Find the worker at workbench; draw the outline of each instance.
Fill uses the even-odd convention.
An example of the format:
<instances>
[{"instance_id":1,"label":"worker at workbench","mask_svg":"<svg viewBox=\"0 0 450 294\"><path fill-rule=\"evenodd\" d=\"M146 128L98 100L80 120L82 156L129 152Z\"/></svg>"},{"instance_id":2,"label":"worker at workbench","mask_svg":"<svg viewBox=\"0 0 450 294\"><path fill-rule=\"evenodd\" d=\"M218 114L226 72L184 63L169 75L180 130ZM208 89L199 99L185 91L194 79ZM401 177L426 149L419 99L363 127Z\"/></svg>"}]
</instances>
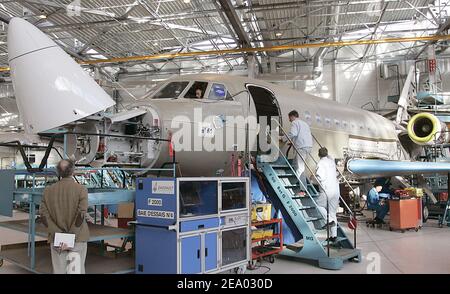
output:
<instances>
[{"instance_id":1,"label":"worker at workbench","mask_svg":"<svg viewBox=\"0 0 450 294\"><path fill-rule=\"evenodd\" d=\"M53 271L55 274L78 273L85 274L85 262L87 251L87 242L89 238L89 232L85 217L88 206L88 196L87 189L74 181L73 176L75 164L69 160L61 160L57 166L57 172L60 179L58 182L45 188L40 206L40 214L43 225L47 228L48 234L48 242L50 242ZM70 248L63 242L54 246L55 233L61 233L74 234L75 240L74 247Z\"/></svg>"},{"instance_id":2,"label":"worker at workbench","mask_svg":"<svg viewBox=\"0 0 450 294\"><path fill-rule=\"evenodd\" d=\"M380 192L382 191L383 187L382 183L378 181L374 183L374 187L369 191L368 196L367 202L368 206L368 209L374 210L376 212L376 216L373 221L377 224L384 224L384 217L386 216L389 211L389 207L388 203L385 198L381 196Z\"/></svg>"}]
</instances>

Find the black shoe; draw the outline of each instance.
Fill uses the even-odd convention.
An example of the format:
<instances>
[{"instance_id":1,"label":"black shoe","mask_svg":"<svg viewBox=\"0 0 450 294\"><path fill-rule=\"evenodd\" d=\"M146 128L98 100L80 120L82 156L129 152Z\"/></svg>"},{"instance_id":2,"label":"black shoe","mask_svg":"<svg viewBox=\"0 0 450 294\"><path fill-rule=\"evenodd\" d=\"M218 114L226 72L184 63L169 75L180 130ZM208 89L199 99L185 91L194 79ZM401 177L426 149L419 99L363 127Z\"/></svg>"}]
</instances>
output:
<instances>
[{"instance_id":1,"label":"black shoe","mask_svg":"<svg viewBox=\"0 0 450 294\"><path fill-rule=\"evenodd\" d=\"M385 223L382 219L376 218L374 220L375 224L385 224Z\"/></svg>"},{"instance_id":2,"label":"black shoe","mask_svg":"<svg viewBox=\"0 0 450 294\"><path fill-rule=\"evenodd\" d=\"M331 237L329 238L328 238L324 241L328 241L328 239L331 243L335 243L337 239L337 237Z\"/></svg>"},{"instance_id":3,"label":"black shoe","mask_svg":"<svg viewBox=\"0 0 450 294\"><path fill-rule=\"evenodd\" d=\"M326 224L321 228L323 229L327 229L327 227L332 226L336 225L335 224L335 222L333 221L329 222L331 223Z\"/></svg>"}]
</instances>

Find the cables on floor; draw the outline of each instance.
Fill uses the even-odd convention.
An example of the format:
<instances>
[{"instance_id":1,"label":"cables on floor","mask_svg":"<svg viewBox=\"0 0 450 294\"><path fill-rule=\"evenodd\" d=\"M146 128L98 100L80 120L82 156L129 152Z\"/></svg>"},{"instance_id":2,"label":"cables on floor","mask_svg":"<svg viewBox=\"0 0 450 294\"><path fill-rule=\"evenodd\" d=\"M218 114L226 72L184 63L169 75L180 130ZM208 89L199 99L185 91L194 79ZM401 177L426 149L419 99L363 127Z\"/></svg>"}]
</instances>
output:
<instances>
[{"instance_id":1,"label":"cables on floor","mask_svg":"<svg viewBox=\"0 0 450 294\"><path fill-rule=\"evenodd\" d=\"M254 271L261 269L261 268L266 269L268 269L265 272L261 273L258 274L266 274L270 272L271 270L271 268L267 266L263 265L262 264L261 260L257 260L256 263L255 267L253 268L248 268L249 270Z\"/></svg>"}]
</instances>

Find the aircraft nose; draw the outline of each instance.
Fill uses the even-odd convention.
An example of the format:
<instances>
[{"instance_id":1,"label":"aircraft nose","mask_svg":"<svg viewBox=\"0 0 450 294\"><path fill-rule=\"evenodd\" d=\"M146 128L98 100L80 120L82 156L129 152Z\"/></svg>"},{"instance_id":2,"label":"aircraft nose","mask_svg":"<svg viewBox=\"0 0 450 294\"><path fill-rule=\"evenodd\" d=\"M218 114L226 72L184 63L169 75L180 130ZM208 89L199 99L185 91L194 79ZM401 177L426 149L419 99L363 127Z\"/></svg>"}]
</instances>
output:
<instances>
[{"instance_id":1,"label":"aircraft nose","mask_svg":"<svg viewBox=\"0 0 450 294\"><path fill-rule=\"evenodd\" d=\"M37 28L25 20L17 17L11 19L8 28L8 41L7 39L8 47L8 57L9 61L23 55L40 50L46 48L57 46L57 44L50 39L42 32Z\"/></svg>"}]
</instances>

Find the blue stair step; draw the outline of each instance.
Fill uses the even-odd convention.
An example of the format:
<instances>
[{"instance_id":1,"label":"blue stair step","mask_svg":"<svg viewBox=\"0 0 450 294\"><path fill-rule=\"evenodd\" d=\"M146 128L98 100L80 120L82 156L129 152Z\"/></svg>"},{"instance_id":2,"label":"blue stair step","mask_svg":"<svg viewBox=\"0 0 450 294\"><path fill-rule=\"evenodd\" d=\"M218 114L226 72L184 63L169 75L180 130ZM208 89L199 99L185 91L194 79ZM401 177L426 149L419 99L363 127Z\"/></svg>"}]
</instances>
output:
<instances>
[{"instance_id":1,"label":"blue stair step","mask_svg":"<svg viewBox=\"0 0 450 294\"><path fill-rule=\"evenodd\" d=\"M309 197L306 193L304 196L300 196L296 195L297 196L292 196L291 199L302 199L309 198ZM314 194L310 193L310 196L314 198L318 197L318 194Z\"/></svg>"},{"instance_id":2,"label":"blue stair step","mask_svg":"<svg viewBox=\"0 0 450 294\"><path fill-rule=\"evenodd\" d=\"M341 237L337 237L336 241L334 243L336 243L335 244L340 242L343 241L347 240L347 238ZM327 241L325 240L324 240L321 242L323 246L326 246L327 245ZM331 244L332 246L333 242L330 242L330 246Z\"/></svg>"},{"instance_id":3,"label":"blue stair step","mask_svg":"<svg viewBox=\"0 0 450 294\"><path fill-rule=\"evenodd\" d=\"M297 196L291 197L291 199L296 200L301 199L305 199L309 197L306 195L304 196Z\"/></svg>"},{"instance_id":4,"label":"blue stair step","mask_svg":"<svg viewBox=\"0 0 450 294\"><path fill-rule=\"evenodd\" d=\"M305 221L308 222L312 222L322 220L322 218L320 217L312 217L308 218L305 218Z\"/></svg>"},{"instance_id":5,"label":"blue stair step","mask_svg":"<svg viewBox=\"0 0 450 294\"><path fill-rule=\"evenodd\" d=\"M278 174L276 175L280 178L295 177L297 176L294 174Z\"/></svg>"},{"instance_id":6,"label":"blue stair step","mask_svg":"<svg viewBox=\"0 0 450 294\"><path fill-rule=\"evenodd\" d=\"M275 169L276 168L280 169L278 168L284 168L289 169L291 168L287 165L279 165L275 164L270 166Z\"/></svg>"}]
</instances>

